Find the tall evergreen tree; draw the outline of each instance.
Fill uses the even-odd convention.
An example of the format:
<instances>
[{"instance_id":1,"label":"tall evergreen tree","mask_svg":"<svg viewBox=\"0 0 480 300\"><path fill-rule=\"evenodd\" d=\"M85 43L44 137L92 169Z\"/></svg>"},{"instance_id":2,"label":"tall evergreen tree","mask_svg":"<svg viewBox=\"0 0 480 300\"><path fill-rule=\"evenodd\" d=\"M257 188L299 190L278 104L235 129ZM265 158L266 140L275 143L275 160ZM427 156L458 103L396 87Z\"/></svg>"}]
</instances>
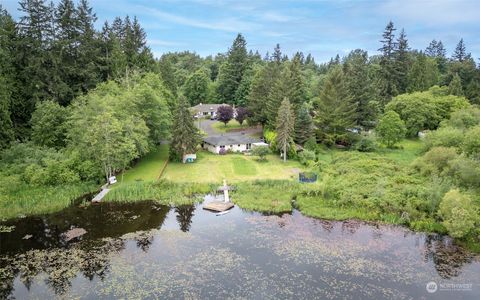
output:
<instances>
[{"instance_id":1,"label":"tall evergreen tree","mask_svg":"<svg viewBox=\"0 0 480 300\"><path fill-rule=\"evenodd\" d=\"M0 6L0 149L2 149L8 145L14 138L14 132L11 112L12 98L14 93L16 80L14 62L16 33L15 23L11 16Z\"/></svg>"},{"instance_id":2,"label":"tall evergreen tree","mask_svg":"<svg viewBox=\"0 0 480 300\"><path fill-rule=\"evenodd\" d=\"M462 62L471 58L471 54L466 52L466 47L462 38L458 43L452 56L452 60L460 62Z\"/></svg>"},{"instance_id":3,"label":"tall evergreen tree","mask_svg":"<svg viewBox=\"0 0 480 300\"><path fill-rule=\"evenodd\" d=\"M355 107L355 125L368 129L373 127L376 116L376 106L375 104L378 97L375 92L374 87L374 83L369 71L368 56L367 52L359 49L349 52L349 55L345 58L344 69L346 84L348 91L351 96L352 105Z\"/></svg>"},{"instance_id":4,"label":"tall evergreen tree","mask_svg":"<svg viewBox=\"0 0 480 300\"><path fill-rule=\"evenodd\" d=\"M355 125L354 114L354 107L352 106L351 97L349 94L343 72L339 66L337 66L331 70L327 76L326 81L320 95L317 105L317 115L315 118L315 122L317 129L317 137L328 145L332 145L337 142L346 142L347 129L352 127Z\"/></svg>"},{"instance_id":5,"label":"tall evergreen tree","mask_svg":"<svg viewBox=\"0 0 480 300\"><path fill-rule=\"evenodd\" d=\"M267 109L267 105L269 97L273 88L272 83L274 81L274 77L276 73L276 69L270 61L266 66L262 67L257 71L252 80L250 91L247 98L248 99L247 104L248 111L250 112L249 119L249 124L260 124L264 127L268 121Z\"/></svg>"},{"instance_id":6,"label":"tall evergreen tree","mask_svg":"<svg viewBox=\"0 0 480 300\"><path fill-rule=\"evenodd\" d=\"M235 95L243 77L243 75L248 66L248 60L246 46L246 42L244 38L241 34L238 34L232 45L228 53L228 57L226 62L220 69L218 81L218 87L217 91L221 102L226 103L233 104Z\"/></svg>"},{"instance_id":7,"label":"tall evergreen tree","mask_svg":"<svg viewBox=\"0 0 480 300\"><path fill-rule=\"evenodd\" d=\"M290 78L284 78L290 86L289 100L293 106L296 111L307 101L307 95L304 76L302 72L302 57L299 53L293 57L292 62L288 65L289 73Z\"/></svg>"},{"instance_id":8,"label":"tall evergreen tree","mask_svg":"<svg viewBox=\"0 0 480 300\"><path fill-rule=\"evenodd\" d=\"M297 111L295 122L295 142L302 145L310 138L314 135L314 128L312 116L310 114L308 106L305 102Z\"/></svg>"},{"instance_id":9,"label":"tall evergreen tree","mask_svg":"<svg viewBox=\"0 0 480 300\"><path fill-rule=\"evenodd\" d=\"M277 64L281 64L282 60L282 54L280 46L281 45L277 43L274 49L271 60Z\"/></svg>"},{"instance_id":10,"label":"tall evergreen tree","mask_svg":"<svg viewBox=\"0 0 480 300\"><path fill-rule=\"evenodd\" d=\"M430 43L425 50L425 54L428 56L432 57L436 57L437 55L437 51L438 43L434 38Z\"/></svg>"},{"instance_id":11,"label":"tall evergreen tree","mask_svg":"<svg viewBox=\"0 0 480 300\"><path fill-rule=\"evenodd\" d=\"M397 77L396 81L397 81L396 85L399 93L405 93L407 86L407 75L409 70L410 64L410 60L408 50L409 50L408 41L404 29L402 29L399 36L397 40L397 46L395 52L395 69Z\"/></svg>"},{"instance_id":12,"label":"tall evergreen tree","mask_svg":"<svg viewBox=\"0 0 480 300\"><path fill-rule=\"evenodd\" d=\"M291 78L291 74L290 69L285 67L281 64L281 72L279 68L276 64L276 62L271 62L271 67L277 75L274 75L270 84L272 84L272 88L267 98L266 109L266 113L268 120L267 124L274 129L277 123L278 109L285 98L289 98L291 95L291 88L290 83L288 79Z\"/></svg>"},{"instance_id":13,"label":"tall evergreen tree","mask_svg":"<svg viewBox=\"0 0 480 300\"><path fill-rule=\"evenodd\" d=\"M172 138L170 146L169 158L173 161L181 161L186 154L195 153L200 137L198 130L195 126L185 97L179 96L178 103L172 128Z\"/></svg>"},{"instance_id":14,"label":"tall evergreen tree","mask_svg":"<svg viewBox=\"0 0 480 300\"><path fill-rule=\"evenodd\" d=\"M398 89L396 80L397 78L397 71L395 67L395 51L396 47L394 31L396 30L394 26L393 22L390 21L387 25L382 36L382 46L379 50L382 54L381 53L380 66L380 77L381 81L380 90L380 94L382 98L382 107L391 100L392 97L398 94Z\"/></svg>"},{"instance_id":15,"label":"tall evergreen tree","mask_svg":"<svg viewBox=\"0 0 480 300\"><path fill-rule=\"evenodd\" d=\"M258 69L254 67L250 67L245 71L239 86L235 94L235 101L236 105L240 106L245 107L248 105L248 96L250 92L253 79Z\"/></svg>"},{"instance_id":16,"label":"tall evergreen tree","mask_svg":"<svg viewBox=\"0 0 480 300\"><path fill-rule=\"evenodd\" d=\"M282 102L278 110L276 129L277 134L276 139L277 144L279 149L283 152L283 158L285 162L287 159L287 151L292 143L295 132L294 127L295 121L295 117L294 112L292 106L287 98L285 97Z\"/></svg>"}]
</instances>

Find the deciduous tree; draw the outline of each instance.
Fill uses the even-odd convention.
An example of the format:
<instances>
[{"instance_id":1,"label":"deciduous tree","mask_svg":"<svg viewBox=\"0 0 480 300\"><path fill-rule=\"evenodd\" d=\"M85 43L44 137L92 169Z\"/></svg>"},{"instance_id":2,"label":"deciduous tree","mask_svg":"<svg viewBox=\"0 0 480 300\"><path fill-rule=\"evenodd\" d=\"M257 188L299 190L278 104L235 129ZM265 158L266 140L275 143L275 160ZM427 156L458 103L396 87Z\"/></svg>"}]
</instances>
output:
<instances>
[{"instance_id":1,"label":"deciduous tree","mask_svg":"<svg viewBox=\"0 0 480 300\"><path fill-rule=\"evenodd\" d=\"M401 141L405 136L406 130L404 122L400 118L400 116L396 112L392 111L387 111L384 115L380 120L375 132L379 135L380 141L388 147L391 148L397 143Z\"/></svg>"}]
</instances>

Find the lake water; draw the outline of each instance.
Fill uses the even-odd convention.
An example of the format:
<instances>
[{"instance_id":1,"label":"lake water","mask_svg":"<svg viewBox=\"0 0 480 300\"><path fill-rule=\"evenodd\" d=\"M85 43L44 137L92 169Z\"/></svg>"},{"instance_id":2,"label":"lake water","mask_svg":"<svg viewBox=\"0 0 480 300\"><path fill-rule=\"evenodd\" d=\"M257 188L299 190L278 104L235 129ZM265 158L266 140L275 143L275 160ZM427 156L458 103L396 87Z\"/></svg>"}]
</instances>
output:
<instances>
[{"instance_id":1,"label":"lake water","mask_svg":"<svg viewBox=\"0 0 480 300\"><path fill-rule=\"evenodd\" d=\"M236 207L223 217L203 210L201 205L170 208L149 201L128 204L108 203L85 206L74 205L58 213L9 221L3 226L16 226L11 233L0 233L0 298L28 299L71 298L95 299L102 298L121 298L256 299L480 299L480 258L454 244L450 238L413 232L401 227L370 224L357 221L326 221L304 217L298 212L277 216L246 212ZM87 232L75 239L64 234L73 228L83 228ZM429 285L431 293L426 288L428 282L436 282Z\"/></svg>"}]
</instances>

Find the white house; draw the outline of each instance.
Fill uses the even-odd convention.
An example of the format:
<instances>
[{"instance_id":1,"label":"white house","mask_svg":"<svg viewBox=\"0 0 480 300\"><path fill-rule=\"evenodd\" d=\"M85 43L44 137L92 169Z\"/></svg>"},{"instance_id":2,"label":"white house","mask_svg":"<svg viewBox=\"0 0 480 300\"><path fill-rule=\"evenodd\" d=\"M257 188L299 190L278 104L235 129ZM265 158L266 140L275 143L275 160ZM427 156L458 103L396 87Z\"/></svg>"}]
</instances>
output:
<instances>
[{"instance_id":1,"label":"white house","mask_svg":"<svg viewBox=\"0 0 480 300\"><path fill-rule=\"evenodd\" d=\"M242 134L233 135L229 134L227 135L222 135L210 136L203 138L202 148L209 151L213 153L219 154L222 149L225 151L240 152L244 152L249 150L252 148L252 144L258 142L258 139Z\"/></svg>"},{"instance_id":2,"label":"white house","mask_svg":"<svg viewBox=\"0 0 480 300\"><path fill-rule=\"evenodd\" d=\"M197 105L192 107L191 108L192 111L195 117L211 117L215 118L219 107L228 104L203 104L201 103Z\"/></svg>"}]
</instances>

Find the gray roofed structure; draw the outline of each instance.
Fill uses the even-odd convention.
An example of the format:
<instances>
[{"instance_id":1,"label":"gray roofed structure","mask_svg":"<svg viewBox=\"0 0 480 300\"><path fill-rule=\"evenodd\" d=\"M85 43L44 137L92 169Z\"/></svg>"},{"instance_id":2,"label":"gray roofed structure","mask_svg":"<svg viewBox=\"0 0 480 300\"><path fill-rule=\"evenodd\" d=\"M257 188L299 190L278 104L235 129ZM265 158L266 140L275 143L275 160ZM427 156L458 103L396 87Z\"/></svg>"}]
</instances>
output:
<instances>
[{"instance_id":1,"label":"gray roofed structure","mask_svg":"<svg viewBox=\"0 0 480 300\"><path fill-rule=\"evenodd\" d=\"M251 137L247 135L240 134L236 135L229 134L227 135L220 135L210 136L203 138L204 142L215 146L224 145L245 144L249 144L254 143L259 141L258 139Z\"/></svg>"},{"instance_id":2,"label":"gray roofed structure","mask_svg":"<svg viewBox=\"0 0 480 300\"><path fill-rule=\"evenodd\" d=\"M216 112L219 107L228 104L203 104L201 103L197 105L190 108L195 112L201 112L199 113L208 112Z\"/></svg>"}]
</instances>

